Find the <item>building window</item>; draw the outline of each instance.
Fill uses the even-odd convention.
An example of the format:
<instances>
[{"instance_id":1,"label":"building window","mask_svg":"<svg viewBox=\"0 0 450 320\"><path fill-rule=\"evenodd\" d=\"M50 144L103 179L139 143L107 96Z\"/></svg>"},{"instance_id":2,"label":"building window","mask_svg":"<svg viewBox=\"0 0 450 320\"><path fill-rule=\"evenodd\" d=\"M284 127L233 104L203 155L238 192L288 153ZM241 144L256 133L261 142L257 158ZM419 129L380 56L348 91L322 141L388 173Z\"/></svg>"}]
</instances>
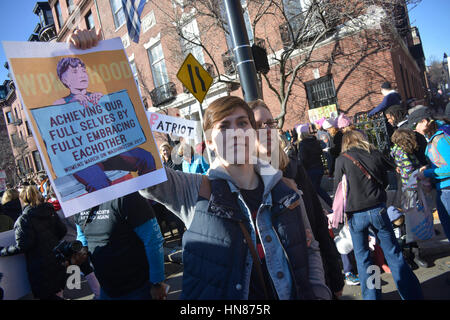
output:
<instances>
[{"instance_id":1,"label":"building window","mask_svg":"<svg viewBox=\"0 0 450 320\"><path fill-rule=\"evenodd\" d=\"M69 15L71 15L71 13L75 10L75 6L73 0L66 0L66 2L68 10Z\"/></svg>"},{"instance_id":2,"label":"building window","mask_svg":"<svg viewBox=\"0 0 450 320\"><path fill-rule=\"evenodd\" d=\"M19 170L20 174L24 174L26 173L25 171L23 159L19 159L17 162L17 163Z\"/></svg>"},{"instance_id":3,"label":"building window","mask_svg":"<svg viewBox=\"0 0 450 320\"><path fill-rule=\"evenodd\" d=\"M154 84L155 88L157 88L169 82L167 71L166 67L162 47L160 42L154 45L147 50L149 57Z\"/></svg>"},{"instance_id":4,"label":"building window","mask_svg":"<svg viewBox=\"0 0 450 320\"><path fill-rule=\"evenodd\" d=\"M29 123L26 119L25 121L26 131L28 136L32 135L32 132L29 126Z\"/></svg>"},{"instance_id":5,"label":"building window","mask_svg":"<svg viewBox=\"0 0 450 320\"><path fill-rule=\"evenodd\" d=\"M114 21L116 29L117 29L122 26L125 22L126 20L122 5L122 1L120 0L110 0L110 2L114 19Z\"/></svg>"},{"instance_id":6,"label":"building window","mask_svg":"<svg viewBox=\"0 0 450 320\"><path fill-rule=\"evenodd\" d=\"M7 123L10 124L12 124L13 121L11 112L6 112Z\"/></svg>"},{"instance_id":7,"label":"building window","mask_svg":"<svg viewBox=\"0 0 450 320\"><path fill-rule=\"evenodd\" d=\"M41 26L45 26L46 24L44 15L44 11L41 9L39 12L39 17L41 25Z\"/></svg>"},{"instance_id":8,"label":"building window","mask_svg":"<svg viewBox=\"0 0 450 320\"><path fill-rule=\"evenodd\" d=\"M33 151L32 154L36 168L37 171L41 171L44 170L42 163L42 161L40 155L38 151Z\"/></svg>"},{"instance_id":9,"label":"building window","mask_svg":"<svg viewBox=\"0 0 450 320\"><path fill-rule=\"evenodd\" d=\"M200 64L204 65L204 57L203 52L201 46L194 44L196 43L200 43L200 36L197 23L195 18L181 28L181 32L183 36L181 39L181 43L184 57L185 57L190 53L195 57Z\"/></svg>"},{"instance_id":10,"label":"building window","mask_svg":"<svg viewBox=\"0 0 450 320\"><path fill-rule=\"evenodd\" d=\"M337 98L333 79L331 75L327 75L318 79L305 83L305 86L310 109L312 109L330 105L337 104Z\"/></svg>"},{"instance_id":11,"label":"building window","mask_svg":"<svg viewBox=\"0 0 450 320\"><path fill-rule=\"evenodd\" d=\"M134 60L131 60L130 62L130 66L138 89L140 94L142 95L140 86L139 82L139 78L137 68Z\"/></svg>"},{"instance_id":12,"label":"building window","mask_svg":"<svg viewBox=\"0 0 450 320\"><path fill-rule=\"evenodd\" d=\"M60 3L58 2L56 2L55 7L56 15L59 28L63 28L62 27L64 23L64 22L61 10Z\"/></svg>"},{"instance_id":13,"label":"building window","mask_svg":"<svg viewBox=\"0 0 450 320\"><path fill-rule=\"evenodd\" d=\"M86 25L88 30L90 30L94 28L95 26L93 16L91 11L90 11L86 14L85 19Z\"/></svg>"},{"instance_id":14,"label":"building window","mask_svg":"<svg viewBox=\"0 0 450 320\"><path fill-rule=\"evenodd\" d=\"M26 156L24 157L25 161L25 165L28 172L30 171L31 167L31 166L28 156Z\"/></svg>"}]
</instances>

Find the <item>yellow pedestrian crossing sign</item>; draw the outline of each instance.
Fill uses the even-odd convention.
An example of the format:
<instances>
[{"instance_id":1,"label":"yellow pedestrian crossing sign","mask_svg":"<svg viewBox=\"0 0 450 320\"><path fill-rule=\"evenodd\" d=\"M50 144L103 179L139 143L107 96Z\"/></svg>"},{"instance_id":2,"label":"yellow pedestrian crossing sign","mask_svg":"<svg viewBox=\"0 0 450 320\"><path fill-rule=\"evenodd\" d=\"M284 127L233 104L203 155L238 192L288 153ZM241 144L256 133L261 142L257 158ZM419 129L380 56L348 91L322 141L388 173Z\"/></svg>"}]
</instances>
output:
<instances>
[{"instance_id":1,"label":"yellow pedestrian crossing sign","mask_svg":"<svg viewBox=\"0 0 450 320\"><path fill-rule=\"evenodd\" d=\"M202 66L195 58L190 52L177 73L177 77L183 84L200 103L202 103L214 79L211 76Z\"/></svg>"}]
</instances>

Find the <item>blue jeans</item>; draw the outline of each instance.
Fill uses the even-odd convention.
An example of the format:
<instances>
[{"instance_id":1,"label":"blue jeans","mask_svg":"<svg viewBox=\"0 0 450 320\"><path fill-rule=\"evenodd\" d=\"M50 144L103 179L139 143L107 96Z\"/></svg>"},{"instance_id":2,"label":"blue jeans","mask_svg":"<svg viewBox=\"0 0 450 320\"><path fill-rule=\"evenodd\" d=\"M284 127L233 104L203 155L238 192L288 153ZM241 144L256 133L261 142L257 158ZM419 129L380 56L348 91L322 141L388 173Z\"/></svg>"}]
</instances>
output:
<instances>
[{"instance_id":1,"label":"blue jeans","mask_svg":"<svg viewBox=\"0 0 450 320\"><path fill-rule=\"evenodd\" d=\"M351 258L352 258L353 252L348 253L350 254L341 254L341 257L343 265L343 270L345 274L350 272L352 273L356 273L356 271L354 268L354 263Z\"/></svg>"},{"instance_id":2,"label":"blue jeans","mask_svg":"<svg viewBox=\"0 0 450 320\"><path fill-rule=\"evenodd\" d=\"M145 285L125 295L118 297L109 297L103 289L101 287L99 300L152 300L150 290L151 290L151 286L149 282L148 281Z\"/></svg>"},{"instance_id":3,"label":"blue jeans","mask_svg":"<svg viewBox=\"0 0 450 320\"><path fill-rule=\"evenodd\" d=\"M441 225L442 225L445 234L449 240L450 242L450 190L445 189L443 190L437 190L436 205Z\"/></svg>"},{"instance_id":4,"label":"blue jeans","mask_svg":"<svg viewBox=\"0 0 450 320\"><path fill-rule=\"evenodd\" d=\"M331 209L333 202L332 200L326 191L321 188L321 184L322 178L324 174L324 171L320 169L309 169L308 168L307 173L311 181L313 186L317 193L325 202Z\"/></svg>"},{"instance_id":5,"label":"blue jeans","mask_svg":"<svg viewBox=\"0 0 450 320\"><path fill-rule=\"evenodd\" d=\"M381 299L381 287L373 286L373 275L374 269L368 267L376 265L371 261L368 240L370 226L378 238L388 264L390 268L399 293L402 299L411 300L423 299L423 293L419 282L417 278L403 258L402 251L396 239L384 204L377 207L369 209L365 211L355 212L349 215L349 228L353 243L356 262L361 286L362 294L364 300L377 300Z\"/></svg>"}]
</instances>

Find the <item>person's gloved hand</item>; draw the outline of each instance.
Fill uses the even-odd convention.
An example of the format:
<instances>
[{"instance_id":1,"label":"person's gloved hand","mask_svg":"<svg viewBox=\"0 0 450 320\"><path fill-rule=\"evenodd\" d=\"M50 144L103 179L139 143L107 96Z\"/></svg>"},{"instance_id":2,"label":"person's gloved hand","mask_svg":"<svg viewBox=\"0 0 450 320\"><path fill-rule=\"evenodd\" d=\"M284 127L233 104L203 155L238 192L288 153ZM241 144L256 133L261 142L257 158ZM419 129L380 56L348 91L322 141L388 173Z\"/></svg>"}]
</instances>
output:
<instances>
[{"instance_id":1,"label":"person's gloved hand","mask_svg":"<svg viewBox=\"0 0 450 320\"><path fill-rule=\"evenodd\" d=\"M155 161L151 153L141 148L137 148L123 153L119 155L120 158L130 165L130 171L137 171L138 175L142 175L150 172L156 169Z\"/></svg>"},{"instance_id":2,"label":"person's gloved hand","mask_svg":"<svg viewBox=\"0 0 450 320\"><path fill-rule=\"evenodd\" d=\"M79 182L83 184L88 192L92 192L109 186L111 185L111 181L107 177L105 173L101 167L97 164L88 167L77 172L72 175L79 181Z\"/></svg>"}]
</instances>

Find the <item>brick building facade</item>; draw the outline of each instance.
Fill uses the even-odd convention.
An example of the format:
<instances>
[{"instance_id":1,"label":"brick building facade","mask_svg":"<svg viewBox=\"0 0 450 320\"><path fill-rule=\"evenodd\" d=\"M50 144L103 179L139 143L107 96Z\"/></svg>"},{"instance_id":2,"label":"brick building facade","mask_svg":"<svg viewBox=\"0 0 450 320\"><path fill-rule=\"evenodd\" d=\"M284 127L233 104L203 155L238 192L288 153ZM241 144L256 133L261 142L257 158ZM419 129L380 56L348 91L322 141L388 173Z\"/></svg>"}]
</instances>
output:
<instances>
[{"instance_id":1,"label":"brick building facade","mask_svg":"<svg viewBox=\"0 0 450 320\"><path fill-rule=\"evenodd\" d=\"M170 112L200 120L199 104L192 95L188 94L175 76L188 52L190 52L215 76L219 73L222 79L236 81L237 75L229 72L229 41L223 30L211 23L211 19L200 14L188 5L188 1L147 1L141 16L142 25L139 43L135 43L129 40L121 0L49 0L55 18L59 41L65 41L74 25L80 28L101 28L103 38L121 37L145 105L152 110L178 110ZM405 100L412 97L423 99L426 91L423 79L424 69L417 63L420 59L411 54L410 48L414 46L411 35L403 32L392 33L388 40L385 35L380 35L388 45L375 50L368 45L361 50L361 41L373 42L377 36L367 37L368 30L361 30L318 43L312 59L323 62L312 63L302 69L294 86L288 104L288 110L283 129L289 129L298 123L308 121L308 109L332 103L337 105L338 111L351 115L373 109L383 98L380 92L380 84L385 81L391 81ZM255 36L248 27L250 41L256 41L263 39L278 53L283 47L279 18L264 17L263 28L257 29ZM202 106L206 108L208 103L220 96L230 94L243 96L237 86L218 81L216 80ZM277 97L270 89L266 81L262 81L263 97L276 116L280 110L280 103ZM193 46L178 36L176 27L186 31L209 49L207 53L199 47ZM315 90L321 86L327 86L327 95L323 101L313 101L308 95L308 90ZM249 24L255 14L251 2L241 1L244 9L244 17ZM276 63L272 63L267 79L276 82L279 76ZM409 29L409 21L405 12L405 22ZM78 9L69 10L70 4Z\"/></svg>"},{"instance_id":2,"label":"brick building facade","mask_svg":"<svg viewBox=\"0 0 450 320\"><path fill-rule=\"evenodd\" d=\"M52 13L58 41L65 41L75 27L82 29L101 29L103 39L117 37L121 38L144 103L149 110L189 117L195 120L201 120L200 105L192 95L187 92L175 75L190 51L215 79L201 107L206 108L210 102L223 95L242 95L230 50L230 39L213 18L202 14L190 5L191 1L181 0L147 1L141 16L141 30L139 43L132 42L129 37L121 0L48 0ZM313 61L300 70L288 101L283 130L291 129L295 124L308 122L308 109L336 103L338 111L351 116L358 112L363 112L373 109L382 99L379 86L385 81L391 81L405 100L411 97L423 99L425 95L423 52L421 44L413 41L407 11L403 10L403 29L381 26L382 32L362 29L329 37L318 43L311 57ZM267 48L270 67L267 77L273 85L279 82L280 68L274 57L281 54L285 45L281 17L265 16L254 34L250 26L256 15L255 4L251 1L241 0L250 41L263 44ZM267 82L262 80L263 98L276 116L280 111L280 102L276 94L271 91ZM210 9L223 15L223 1L217 1L217 8ZM293 67L302 54L299 50L289 62ZM205 48L193 45L188 39L200 40ZM304 4L304 0L298 0L298 4ZM182 39L178 33L185 35Z\"/></svg>"}]
</instances>

